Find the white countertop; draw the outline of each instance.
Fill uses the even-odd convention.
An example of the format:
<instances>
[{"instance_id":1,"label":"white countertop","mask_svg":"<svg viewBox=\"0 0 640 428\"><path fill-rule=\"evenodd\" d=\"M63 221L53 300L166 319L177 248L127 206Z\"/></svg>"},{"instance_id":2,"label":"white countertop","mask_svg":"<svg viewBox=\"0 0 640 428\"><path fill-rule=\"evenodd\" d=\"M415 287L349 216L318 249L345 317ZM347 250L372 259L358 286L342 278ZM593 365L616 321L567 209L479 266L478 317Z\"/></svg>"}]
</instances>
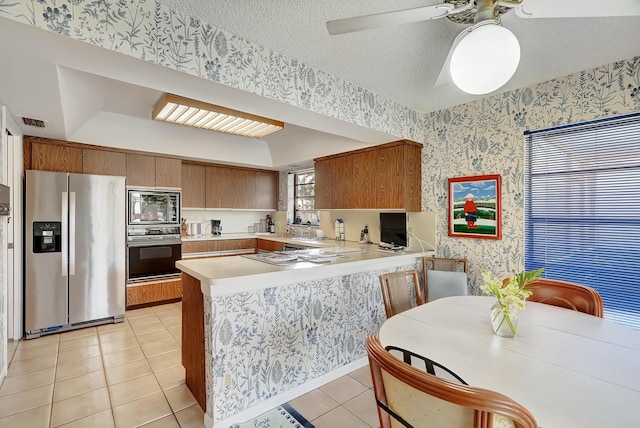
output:
<instances>
[{"instance_id":1,"label":"white countertop","mask_svg":"<svg viewBox=\"0 0 640 428\"><path fill-rule=\"evenodd\" d=\"M324 246L320 240L313 243L322 247L323 252L334 252L341 255L326 263L316 263L308 261L301 261L280 265L275 265L241 256L236 256L183 260L177 262L176 266L182 271L200 280L203 293L217 296L318 279L345 275L370 270L415 263L417 257L433 254L409 250L394 252L381 250L375 245L343 241L338 244L333 240L327 240ZM277 236L269 239L278 240Z\"/></svg>"},{"instance_id":2,"label":"white countertop","mask_svg":"<svg viewBox=\"0 0 640 428\"><path fill-rule=\"evenodd\" d=\"M259 238L266 235L259 235L251 233L225 233L227 234L215 235L209 234L200 236L196 236L182 235L181 237L183 242L197 241L218 240L248 239Z\"/></svg>"},{"instance_id":3,"label":"white countertop","mask_svg":"<svg viewBox=\"0 0 640 428\"><path fill-rule=\"evenodd\" d=\"M279 242L283 242L302 246L317 247L333 246L341 244L340 242L333 239L323 238L325 239L315 239L305 238L288 235L264 233L225 233L227 234L215 235L208 234L201 236L190 236L186 235L180 236L183 242L219 240L250 239L266 239ZM345 243L349 241L341 241Z\"/></svg>"}]
</instances>

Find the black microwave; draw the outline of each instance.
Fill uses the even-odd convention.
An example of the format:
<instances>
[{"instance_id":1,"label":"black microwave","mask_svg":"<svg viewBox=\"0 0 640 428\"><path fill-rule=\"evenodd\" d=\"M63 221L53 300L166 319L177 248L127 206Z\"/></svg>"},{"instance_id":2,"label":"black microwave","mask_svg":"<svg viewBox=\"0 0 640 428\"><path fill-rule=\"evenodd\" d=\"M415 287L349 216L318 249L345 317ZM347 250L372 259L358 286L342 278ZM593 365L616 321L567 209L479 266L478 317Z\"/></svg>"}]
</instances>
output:
<instances>
[{"instance_id":1,"label":"black microwave","mask_svg":"<svg viewBox=\"0 0 640 428\"><path fill-rule=\"evenodd\" d=\"M180 191L169 191L142 189L127 189L127 195L128 201L127 206L128 220L128 225L180 225L180 220L181 195Z\"/></svg>"}]
</instances>

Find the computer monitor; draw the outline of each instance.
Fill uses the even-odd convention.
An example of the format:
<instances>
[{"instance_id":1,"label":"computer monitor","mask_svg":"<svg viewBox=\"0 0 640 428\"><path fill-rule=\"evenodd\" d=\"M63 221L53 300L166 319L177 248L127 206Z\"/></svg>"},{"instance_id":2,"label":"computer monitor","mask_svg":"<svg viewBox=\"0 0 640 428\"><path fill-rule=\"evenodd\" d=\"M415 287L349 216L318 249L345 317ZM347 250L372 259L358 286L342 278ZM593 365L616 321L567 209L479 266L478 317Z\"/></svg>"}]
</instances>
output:
<instances>
[{"instance_id":1,"label":"computer monitor","mask_svg":"<svg viewBox=\"0 0 640 428\"><path fill-rule=\"evenodd\" d=\"M407 214L404 212L380 212L380 244L383 246L389 246L394 247L398 246L403 247L408 247L407 228Z\"/></svg>"}]
</instances>

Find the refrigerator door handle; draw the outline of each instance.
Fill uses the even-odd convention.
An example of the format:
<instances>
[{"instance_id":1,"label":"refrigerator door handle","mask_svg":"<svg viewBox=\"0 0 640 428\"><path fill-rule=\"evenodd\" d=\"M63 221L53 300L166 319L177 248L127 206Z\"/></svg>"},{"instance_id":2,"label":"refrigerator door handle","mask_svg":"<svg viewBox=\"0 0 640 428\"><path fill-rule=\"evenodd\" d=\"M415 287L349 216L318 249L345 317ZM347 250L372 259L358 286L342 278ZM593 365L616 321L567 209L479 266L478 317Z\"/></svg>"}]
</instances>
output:
<instances>
[{"instance_id":1,"label":"refrigerator door handle","mask_svg":"<svg viewBox=\"0 0 640 428\"><path fill-rule=\"evenodd\" d=\"M76 192L69 192L69 275L75 275L75 243L76 221Z\"/></svg>"},{"instance_id":2,"label":"refrigerator door handle","mask_svg":"<svg viewBox=\"0 0 640 428\"><path fill-rule=\"evenodd\" d=\"M69 228L68 221L68 192L61 192L61 208L62 206L61 215L61 258L62 276L67 276L68 254L68 232Z\"/></svg>"}]
</instances>

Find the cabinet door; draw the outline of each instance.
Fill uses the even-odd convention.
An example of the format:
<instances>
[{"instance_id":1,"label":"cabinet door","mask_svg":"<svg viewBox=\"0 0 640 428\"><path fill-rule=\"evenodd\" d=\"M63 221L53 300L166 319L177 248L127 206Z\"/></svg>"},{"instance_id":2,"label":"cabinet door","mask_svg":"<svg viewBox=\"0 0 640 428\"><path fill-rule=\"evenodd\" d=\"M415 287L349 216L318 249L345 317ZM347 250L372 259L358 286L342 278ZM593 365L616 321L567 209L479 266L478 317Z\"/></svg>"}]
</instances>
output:
<instances>
[{"instance_id":1,"label":"cabinet door","mask_svg":"<svg viewBox=\"0 0 640 428\"><path fill-rule=\"evenodd\" d=\"M31 169L59 172L83 173L83 150L80 148L58 145L39 143L34 142L31 146Z\"/></svg>"},{"instance_id":2,"label":"cabinet door","mask_svg":"<svg viewBox=\"0 0 640 428\"><path fill-rule=\"evenodd\" d=\"M232 178L231 183L232 195L231 208L253 208L253 204L255 203L256 187L256 172L248 170L232 170L230 174Z\"/></svg>"},{"instance_id":3,"label":"cabinet door","mask_svg":"<svg viewBox=\"0 0 640 428\"><path fill-rule=\"evenodd\" d=\"M265 239L262 239L258 238L257 241L257 249L259 250L272 251L283 250L285 245L283 242L273 241Z\"/></svg>"},{"instance_id":4,"label":"cabinet door","mask_svg":"<svg viewBox=\"0 0 640 428\"><path fill-rule=\"evenodd\" d=\"M406 211L411 212L418 212L422 211L421 197L422 195L422 157L421 159L422 148L408 144L405 148L405 182L404 195Z\"/></svg>"},{"instance_id":5,"label":"cabinet door","mask_svg":"<svg viewBox=\"0 0 640 428\"><path fill-rule=\"evenodd\" d=\"M225 168L216 166L206 166L206 176L205 180L206 184L205 189L206 189L205 206L207 208L225 208L223 204L227 202L229 198L228 193L230 191L225 180L229 179L224 172L229 168Z\"/></svg>"},{"instance_id":6,"label":"cabinet door","mask_svg":"<svg viewBox=\"0 0 640 428\"><path fill-rule=\"evenodd\" d=\"M182 184L182 203L183 207L194 208L205 208L205 197L206 167L202 165L183 163L181 168Z\"/></svg>"},{"instance_id":7,"label":"cabinet door","mask_svg":"<svg viewBox=\"0 0 640 428\"><path fill-rule=\"evenodd\" d=\"M335 158L335 173L336 173L334 186L331 190L335 193L333 197L334 204L334 208L339 209L346 209L357 208L355 195L356 187L354 183L353 169L354 157L352 156L343 156L341 157Z\"/></svg>"},{"instance_id":8,"label":"cabinet door","mask_svg":"<svg viewBox=\"0 0 640 428\"><path fill-rule=\"evenodd\" d=\"M256 171L241 169L215 166L217 167L207 167L207 208L251 208L255 198L256 186Z\"/></svg>"},{"instance_id":9,"label":"cabinet door","mask_svg":"<svg viewBox=\"0 0 640 428\"><path fill-rule=\"evenodd\" d=\"M255 238L248 238L244 239L230 239L228 240L222 239L191 241L187 241L183 242L182 250L183 254L196 253L205 253L219 251L244 250L255 250L257 243Z\"/></svg>"},{"instance_id":10,"label":"cabinet door","mask_svg":"<svg viewBox=\"0 0 640 428\"><path fill-rule=\"evenodd\" d=\"M126 169L127 185L142 186L147 186L152 187L156 185L156 167L155 156L131 154L126 154Z\"/></svg>"},{"instance_id":11,"label":"cabinet door","mask_svg":"<svg viewBox=\"0 0 640 428\"><path fill-rule=\"evenodd\" d=\"M267 172L257 171L255 177L255 190L254 201L251 208L258 209L270 209L277 210L278 186L278 172Z\"/></svg>"},{"instance_id":12,"label":"cabinet door","mask_svg":"<svg viewBox=\"0 0 640 428\"><path fill-rule=\"evenodd\" d=\"M319 160L314 163L315 177L315 209L334 209L334 202L333 197L335 193L336 186L335 181L335 175L334 162L331 160Z\"/></svg>"},{"instance_id":13,"label":"cabinet door","mask_svg":"<svg viewBox=\"0 0 640 428\"><path fill-rule=\"evenodd\" d=\"M377 208L376 193L376 183L379 172L377 168L380 149L361 153L353 156L353 178L352 182L353 194L353 203L351 208L358 208L362 209Z\"/></svg>"},{"instance_id":14,"label":"cabinet door","mask_svg":"<svg viewBox=\"0 0 640 428\"><path fill-rule=\"evenodd\" d=\"M92 174L122 176L126 176L126 154L112 151L87 149L83 149L83 174Z\"/></svg>"},{"instance_id":15,"label":"cabinet door","mask_svg":"<svg viewBox=\"0 0 640 428\"><path fill-rule=\"evenodd\" d=\"M386 148L378 151L378 160L377 164L378 172L376 175L376 207L381 209L390 208L404 208L404 174L403 167L404 165L403 146L396 146L394 147Z\"/></svg>"},{"instance_id":16,"label":"cabinet door","mask_svg":"<svg viewBox=\"0 0 640 428\"><path fill-rule=\"evenodd\" d=\"M155 184L157 187L182 188L182 177L181 168L182 164L181 160L161 157L155 157Z\"/></svg>"}]
</instances>

